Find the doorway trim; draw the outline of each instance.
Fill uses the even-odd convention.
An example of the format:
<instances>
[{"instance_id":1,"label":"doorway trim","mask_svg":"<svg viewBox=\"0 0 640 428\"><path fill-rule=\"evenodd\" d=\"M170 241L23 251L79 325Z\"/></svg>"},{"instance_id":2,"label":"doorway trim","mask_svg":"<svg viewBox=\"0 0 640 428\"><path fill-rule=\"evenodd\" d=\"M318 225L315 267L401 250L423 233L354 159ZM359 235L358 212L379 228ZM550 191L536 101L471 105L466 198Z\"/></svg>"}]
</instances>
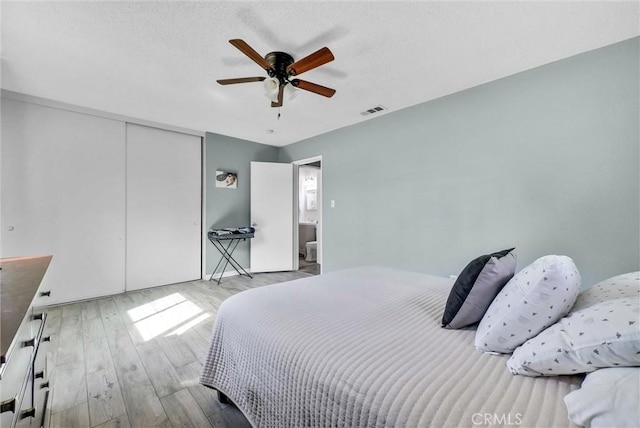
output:
<instances>
[{"instance_id":1,"label":"doorway trim","mask_svg":"<svg viewBox=\"0 0 640 428\"><path fill-rule=\"evenodd\" d=\"M320 162L320 168L317 191L318 217L318 223L316 227L317 257L317 262L319 266L319 273L322 274L323 247L322 243L323 217L323 200L322 196L323 190L323 164L322 155L319 155L299 160L293 161L294 169L293 173L294 179L294 193L293 213L294 223L293 240L292 244L294 248L294 258L293 263L294 271L299 270L299 259L298 255L299 235L299 167L317 162Z\"/></svg>"}]
</instances>

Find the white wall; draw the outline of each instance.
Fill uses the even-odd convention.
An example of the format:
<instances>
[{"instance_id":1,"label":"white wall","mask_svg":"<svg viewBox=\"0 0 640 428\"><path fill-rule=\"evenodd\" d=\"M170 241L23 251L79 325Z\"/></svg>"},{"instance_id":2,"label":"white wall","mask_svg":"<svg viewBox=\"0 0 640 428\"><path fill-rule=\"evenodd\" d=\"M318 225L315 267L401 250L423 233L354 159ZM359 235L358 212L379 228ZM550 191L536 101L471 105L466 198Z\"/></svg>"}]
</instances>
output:
<instances>
[{"instance_id":1,"label":"white wall","mask_svg":"<svg viewBox=\"0 0 640 428\"><path fill-rule=\"evenodd\" d=\"M585 287L613 275L640 269L640 237L639 38L635 38L503 79L282 148L279 159L285 162L322 155L324 272L353 266L376 264L441 275L458 274L473 257L506 248L517 247L519 268L546 254L564 254L573 258L581 272Z\"/></svg>"}]
</instances>

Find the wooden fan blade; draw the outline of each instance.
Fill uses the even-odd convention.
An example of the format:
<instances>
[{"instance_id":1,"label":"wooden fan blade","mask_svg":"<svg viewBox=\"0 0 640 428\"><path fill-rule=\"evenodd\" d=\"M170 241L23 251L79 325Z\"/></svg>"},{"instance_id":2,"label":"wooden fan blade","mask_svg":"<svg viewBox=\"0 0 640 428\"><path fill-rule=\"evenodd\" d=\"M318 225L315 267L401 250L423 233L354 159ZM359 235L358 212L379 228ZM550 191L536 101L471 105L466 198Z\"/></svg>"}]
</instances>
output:
<instances>
[{"instance_id":1,"label":"wooden fan blade","mask_svg":"<svg viewBox=\"0 0 640 428\"><path fill-rule=\"evenodd\" d=\"M286 70L289 75L298 75L327 63L333 61L334 57L331 51L326 47L324 47L300 60L295 62L287 67Z\"/></svg>"},{"instance_id":2,"label":"wooden fan blade","mask_svg":"<svg viewBox=\"0 0 640 428\"><path fill-rule=\"evenodd\" d=\"M243 83L254 82L263 81L267 78L263 77L248 77L244 78L221 79L217 80L217 82L222 85L227 85L232 84Z\"/></svg>"},{"instance_id":3,"label":"wooden fan blade","mask_svg":"<svg viewBox=\"0 0 640 428\"><path fill-rule=\"evenodd\" d=\"M333 96L336 92L335 90L330 88L306 81L298 79L293 79L290 83L299 88L305 90L324 96L329 98Z\"/></svg>"},{"instance_id":4,"label":"wooden fan blade","mask_svg":"<svg viewBox=\"0 0 640 428\"><path fill-rule=\"evenodd\" d=\"M273 69L272 65L268 62L258 53L245 42L240 39L233 39L228 41L238 49L264 69L268 71Z\"/></svg>"},{"instance_id":5,"label":"wooden fan blade","mask_svg":"<svg viewBox=\"0 0 640 428\"><path fill-rule=\"evenodd\" d=\"M283 103L284 85L280 85L279 87L278 98L278 102L273 102L271 103L271 107L282 107Z\"/></svg>"}]
</instances>

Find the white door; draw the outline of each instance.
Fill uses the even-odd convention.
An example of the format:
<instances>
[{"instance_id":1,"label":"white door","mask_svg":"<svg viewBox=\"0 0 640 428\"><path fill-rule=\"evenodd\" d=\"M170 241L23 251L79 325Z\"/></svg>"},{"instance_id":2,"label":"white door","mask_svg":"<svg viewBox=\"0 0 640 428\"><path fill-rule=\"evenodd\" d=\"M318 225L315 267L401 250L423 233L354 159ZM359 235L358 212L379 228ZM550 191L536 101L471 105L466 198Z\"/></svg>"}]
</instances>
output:
<instances>
[{"instance_id":1,"label":"white door","mask_svg":"<svg viewBox=\"0 0 640 428\"><path fill-rule=\"evenodd\" d=\"M126 290L133 290L197 279L201 278L201 137L131 124L127 124L127 145L126 230Z\"/></svg>"},{"instance_id":2,"label":"white door","mask_svg":"<svg viewBox=\"0 0 640 428\"><path fill-rule=\"evenodd\" d=\"M36 297L34 304L38 306L62 303L124 292L125 248L125 147L124 143L125 125L121 122L44 106L2 98L1 205L0 257L7 257L52 254L53 258L42 283L42 290L51 290L51 297Z\"/></svg>"},{"instance_id":3,"label":"white door","mask_svg":"<svg viewBox=\"0 0 640 428\"><path fill-rule=\"evenodd\" d=\"M293 271L294 254L293 247L293 165L280 163L251 162L251 197L250 195L252 225L256 228L255 236L251 241L250 262L251 272Z\"/></svg>"}]
</instances>

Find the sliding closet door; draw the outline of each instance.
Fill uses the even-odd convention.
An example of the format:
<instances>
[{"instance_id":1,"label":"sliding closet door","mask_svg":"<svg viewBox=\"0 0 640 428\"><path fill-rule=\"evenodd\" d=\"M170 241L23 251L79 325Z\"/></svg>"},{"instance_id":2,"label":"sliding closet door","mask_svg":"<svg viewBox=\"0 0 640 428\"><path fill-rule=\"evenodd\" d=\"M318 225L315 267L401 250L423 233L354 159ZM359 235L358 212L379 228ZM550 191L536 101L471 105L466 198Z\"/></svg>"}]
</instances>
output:
<instances>
[{"instance_id":1,"label":"sliding closet door","mask_svg":"<svg viewBox=\"0 0 640 428\"><path fill-rule=\"evenodd\" d=\"M125 123L40 105L2 98L2 161L1 246L0 257L52 254L53 258L42 283L41 290L51 290L51 297L36 298L35 305L49 305L113 294L124 291L125 263Z\"/></svg>"},{"instance_id":2,"label":"sliding closet door","mask_svg":"<svg viewBox=\"0 0 640 428\"><path fill-rule=\"evenodd\" d=\"M127 123L126 155L126 290L133 290L201 278L201 137L130 124Z\"/></svg>"}]
</instances>

